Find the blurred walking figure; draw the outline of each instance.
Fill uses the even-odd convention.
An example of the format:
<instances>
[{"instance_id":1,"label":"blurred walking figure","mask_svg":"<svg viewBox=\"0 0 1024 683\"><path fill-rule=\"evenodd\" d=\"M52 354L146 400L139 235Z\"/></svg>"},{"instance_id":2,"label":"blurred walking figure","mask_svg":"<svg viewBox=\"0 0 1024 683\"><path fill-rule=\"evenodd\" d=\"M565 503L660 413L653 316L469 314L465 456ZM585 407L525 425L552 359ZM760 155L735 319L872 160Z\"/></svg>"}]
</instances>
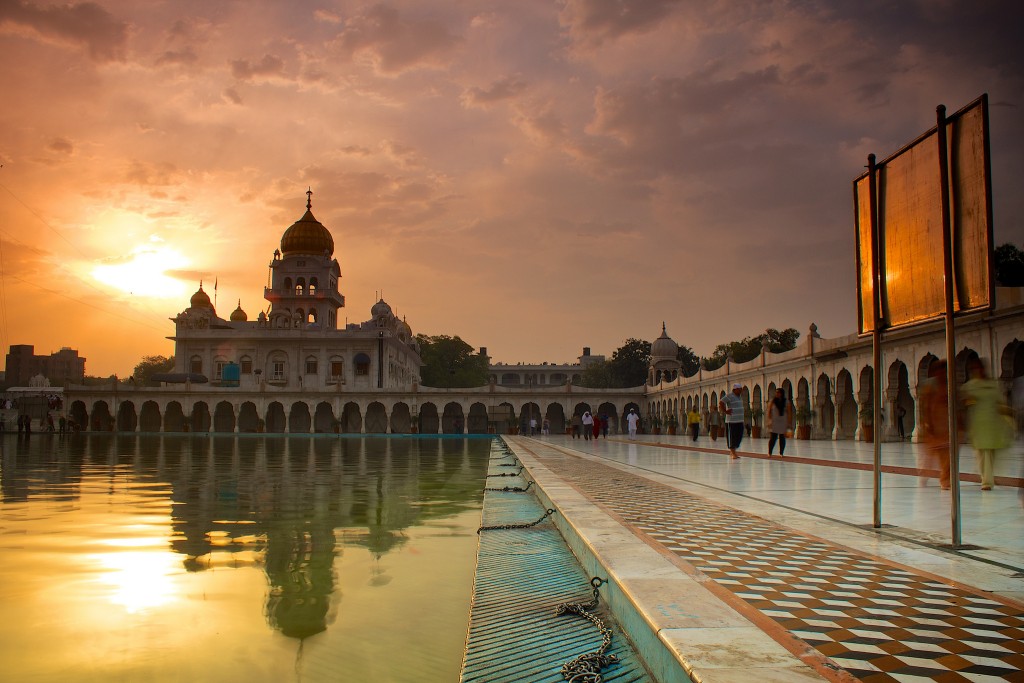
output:
<instances>
[{"instance_id":1,"label":"blurred walking figure","mask_svg":"<svg viewBox=\"0 0 1024 683\"><path fill-rule=\"evenodd\" d=\"M938 466L940 487L944 490L950 489L949 427L948 406L947 365L946 360L939 360L932 363L928 370L929 378L921 393L922 438L926 445L930 466Z\"/></svg>"},{"instance_id":2,"label":"blurred walking figure","mask_svg":"<svg viewBox=\"0 0 1024 683\"><path fill-rule=\"evenodd\" d=\"M590 440L593 432L594 419L589 411L584 411L582 418L582 431L585 440Z\"/></svg>"},{"instance_id":3,"label":"blurred walking figure","mask_svg":"<svg viewBox=\"0 0 1024 683\"><path fill-rule=\"evenodd\" d=\"M780 457L783 457L786 444L786 433L793 427L793 415L792 406L785 396L784 390L780 388L776 392L769 406L769 416L770 434L768 448L768 457L772 457L775 444L778 439Z\"/></svg>"},{"instance_id":4,"label":"blurred walking figure","mask_svg":"<svg viewBox=\"0 0 1024 683\"><path fill-rule=\"evenodd\" d=\"M633 408L631 408L629 413L626 418L629 437L631 439L635 439L636 437L639 420L640 419Z\"/></svg>"},{"instance_id":5,"label":"blurred walking figure","mask_svg":"<svg viewBox=\"0 0 1024 683\"><path fill-rule=\"evenodd\" d=\"M601 414L599 420L600 418L600 427L603 438L607 439L609 428L609 417L605 414Z\"/></svg>"},{"instance_id":6,"label":"blurred walking figure","mask_svg":"<svg viewBox=\"0 0 1024 683\"><path fill-rule=\"evenodd\" d=\"M698 438L699 428L700 428L701 416L695 405L687 414L687 421L689 430L691 435L692 441L696 442Z\"/></svg>"},{"instance_id":7,"label":"blurred walking figure","mask_svg":"<svg viewBox=\"0 0 1024 683\"><path fill-rule=\"evenodd\" d=\"M970 442L975 450L981 482L981 490L990 490L994 485L994 475L993 471L995 451L1007 448L1012 440L1013 428L1010 409L1003 399L998 381L988 378L984 367L980 360L974 360L967 366L969 380L963 385L964 403L967 407L967 426Z\"/></svg>"},{"instance_id":8,"label":"blurred walking figure","mask_svg":"<svg viewBox=\"0 0 1024 683\"><path fill-rule=\"evenodd\" d=\"M571 426L572 438L575 439L579 437L581 432L582 424L581 416L578 414L574 414L571 419Z\"/></svg>"}]
</instances>

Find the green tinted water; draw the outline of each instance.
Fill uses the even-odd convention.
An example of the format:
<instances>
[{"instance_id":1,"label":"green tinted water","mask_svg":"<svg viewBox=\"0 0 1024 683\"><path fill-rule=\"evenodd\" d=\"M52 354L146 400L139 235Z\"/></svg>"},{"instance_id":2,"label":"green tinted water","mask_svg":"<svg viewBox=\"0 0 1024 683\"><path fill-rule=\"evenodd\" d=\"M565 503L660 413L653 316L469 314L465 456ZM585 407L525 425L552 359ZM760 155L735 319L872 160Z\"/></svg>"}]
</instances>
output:
<instances>
[{"instance_id":1,"label":"green tinted water","mask_svg":"<svg viewBox=\"0 0 1024 683\"><path fill-rule=\"evenodd\" d=\"M18 442L13 435L3 438L0 477L0 649L4 680L30 681L452 681L458 678L469 612L482 492L491 442L483 439L372 439L125 436L34 436Z\"/></svg>"}]
</instances>

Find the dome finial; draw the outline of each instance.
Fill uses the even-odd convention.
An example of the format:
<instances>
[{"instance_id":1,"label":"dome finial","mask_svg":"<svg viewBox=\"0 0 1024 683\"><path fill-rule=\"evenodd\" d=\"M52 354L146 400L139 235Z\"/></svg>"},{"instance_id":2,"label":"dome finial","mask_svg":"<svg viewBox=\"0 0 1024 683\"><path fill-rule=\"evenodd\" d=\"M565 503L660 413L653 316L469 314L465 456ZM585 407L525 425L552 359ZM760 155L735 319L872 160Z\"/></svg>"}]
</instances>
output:
<instances>
[{"instance_id":1,"label":"dome finial","mask_svg":"<svg viewBox=\"0 0 1024 683\"><path fill-rule=\"evenodd\" d=\"M307 210L311 209L311 198L312 194L311 185L306 192L307 196L307 205L306 203Z\"/></svg>"},{"instance_id":2,"label":"dome finial","mask_svg":"<svg viewBox=\"0 0 1024 683\"><path fill-rule=\"evenodd\" d=\"M665 321L663 321L663 334L667 334L666 325Z\"/></svg>"}]
</instances>

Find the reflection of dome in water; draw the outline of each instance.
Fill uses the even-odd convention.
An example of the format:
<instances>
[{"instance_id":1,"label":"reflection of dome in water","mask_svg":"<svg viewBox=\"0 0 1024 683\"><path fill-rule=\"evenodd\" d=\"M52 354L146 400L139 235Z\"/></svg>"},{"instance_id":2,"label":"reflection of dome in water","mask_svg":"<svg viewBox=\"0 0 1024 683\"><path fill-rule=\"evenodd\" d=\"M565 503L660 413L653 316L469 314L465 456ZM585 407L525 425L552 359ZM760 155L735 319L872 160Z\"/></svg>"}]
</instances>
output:
<instances>
[{"instance_id":1,"label":"reflection of dome in water","mask_svg":"<svg viewBox=\"0 0 1024 683\"><path fill-rule=\"evenodd\" d=\"M192 308L205 308L214 309L210 298L207 293L203 290L201 282L200 286L196 293L190 298L190 304Z\"/></svg>"},{"instance_id":2,"label":"reflection of dome in water","mask_svg":"<svg viewBox=\"0 0 1024 683\"><path fill-rule=\"evenodd\" d=\"M284 232L280 246L282 254L286 256L295 254L322 255L326 252L329 256L334 253L334 241L330 232L311 214L311 198L307 203L307 209L303 216ZM311 197L312 192L310 191L306 194Z\"/></svg>"}]
</instances>

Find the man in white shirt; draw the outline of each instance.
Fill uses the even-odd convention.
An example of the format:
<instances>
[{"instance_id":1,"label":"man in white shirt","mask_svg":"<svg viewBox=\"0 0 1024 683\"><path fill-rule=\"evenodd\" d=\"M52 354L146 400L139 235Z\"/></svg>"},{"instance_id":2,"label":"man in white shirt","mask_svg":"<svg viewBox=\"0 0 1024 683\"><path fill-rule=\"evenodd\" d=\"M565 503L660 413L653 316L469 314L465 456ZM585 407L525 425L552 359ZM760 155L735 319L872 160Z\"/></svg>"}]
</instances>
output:
<instances>
[{"instance_id":1,"label":"man in white shirt","mask_svg":"<svg viewBox=\"0 0 1024 683\"><path fill-rule=\"evenodd\" d=\"M742 385L736 382L732 387L732 392L722 395L719 405L719 411L725 414L725 422L727 442L727 446L731 454L731 459L738 459L737 450L742 440L744 429L744 405L741 397Z\"/></svg>"},{"instance_id":2,"label":"man in white shirt","mask_svg":"<svg viewBox=\"0 0 1024 683\"><path fill-rule=\"evenodd\" d=\"M635 410L631 408L629 413L626 418L627 422L629 437L631 439L636 439L637 428L640 418L635 412Z\"/></svg>"}]
</instances>

